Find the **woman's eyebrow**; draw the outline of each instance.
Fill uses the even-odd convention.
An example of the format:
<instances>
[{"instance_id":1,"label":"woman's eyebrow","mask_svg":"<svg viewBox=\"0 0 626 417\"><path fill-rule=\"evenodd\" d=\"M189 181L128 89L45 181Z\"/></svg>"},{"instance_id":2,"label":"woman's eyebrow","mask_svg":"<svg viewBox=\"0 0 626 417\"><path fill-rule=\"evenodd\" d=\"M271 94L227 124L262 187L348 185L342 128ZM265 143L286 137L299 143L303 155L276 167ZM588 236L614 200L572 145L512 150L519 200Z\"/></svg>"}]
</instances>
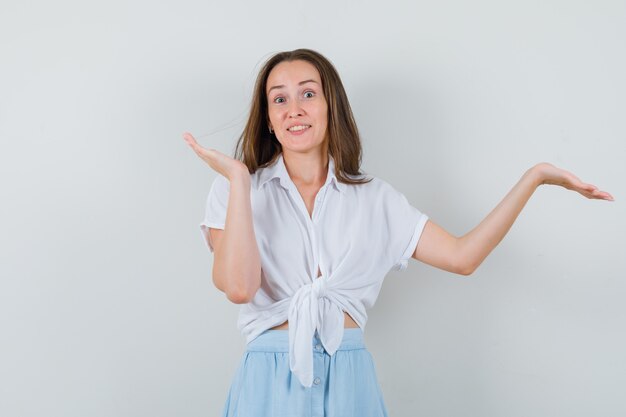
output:
<instances>
[{"instance_id":1,"label":"woman's eyebrow","mask_svg":"<svg viewBox=\"0 0 626 417\"><path fill-rule=\"evenodd\" d=\"M316 80L312 79L307 79L309 80L305 80L298 83L298 85L303 85L307 83L313 82L314 83L319 84ZM284 85L275 85L277 86L273 86L268 90L268 94L274 89L278 89L283 88L286 86Z\"/></svg>"}]
</instances>

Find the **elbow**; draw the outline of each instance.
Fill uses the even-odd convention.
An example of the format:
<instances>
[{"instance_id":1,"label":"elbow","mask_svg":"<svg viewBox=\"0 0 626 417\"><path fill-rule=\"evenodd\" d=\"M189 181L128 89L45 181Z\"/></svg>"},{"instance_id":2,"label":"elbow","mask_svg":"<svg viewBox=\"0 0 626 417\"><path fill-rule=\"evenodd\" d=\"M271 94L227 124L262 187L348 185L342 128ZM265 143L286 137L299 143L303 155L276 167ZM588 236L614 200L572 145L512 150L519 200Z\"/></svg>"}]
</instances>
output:
<instances>
[{"instance_id":1,"label":"elbow","mask_svg":"<svg viewBox=\"0 0 626 417\"><path fill-rule=\"evenodd\" d=\"M462 240L458 240L459 244L455 256L451 262L453 265L453 272L465 276L469 276L473 274L482 262L483 259L479 256L466 245L462 245Z\"/></svg>"},{"instance_id":2,"label":"elbow","mask_svg":"<svg viewBox=\"0 0 626 417\"><path fill-rule=\"evenodd\" d=\"M479 265L479 263L471 262L463 262L458 265L454 272L460 275L466 276L470 276L471 275L475 272Z\"/></svg>"},{"instance_id":3,"label":"elbow","mask_svg":"<svg viewBox=\"0 0 626 417\"><path fill-rule=\"evenodd\" d=\"M248 294L244 292L238 291L226 291L226 295L229 301L230 301L235 304L245 304L251 301L253 297Z\"/></svg>"},{"instance_id":4,"label":"elbow","mask_svg":"<svg viewBox=\"0 0 626 417\"><path fill-rule=\"evenodd\" d=\"M238 304L244 304L250 302L256 293L256 292L260 286L260 279L258 287L254 289L244 284L237 284L232 280L224 279L222 274L217 273L214 267L212 276L215 287L226 295L227 299L233 303Z\"/></svg>"},{"instance_id":5,"label":"elbow","mask_svg":"<svg viewBox=\"0 0 626 417\"><path fill-rule=\"evenodd\" d=\"M465 267L467 268L463 268L457 271L458 274L465 276L469 276L473 274L475 270L475 268L471 267Z\"/></svg>"},{"instance_id":6,"label":"elbow","mask_svg":"<svg viewBox=\"0 0 626 417\"><path fill-rule=\"evenodd\" d=\"M243 286L239 286L231 285L226 289L225 293L229 301L230 301L236 304L245 304L251 302L254 297L260 286L255 286L254 288Z\"/></svg>"},{"instance_id":7,"label":"elbow","mask_svg":"<svg viewBox=\"0 0 626 417\"><path fill-rule=\"evenodd\" d=\"M214 273L213 277L213 281L216 288L225 294L228 300L236 304L243 304L248 303L252 299L254 294L251 295L249 292L242 288L230 285L230 286L218 279L216 279L216 275Z\"/></svg>"}]
</instances>

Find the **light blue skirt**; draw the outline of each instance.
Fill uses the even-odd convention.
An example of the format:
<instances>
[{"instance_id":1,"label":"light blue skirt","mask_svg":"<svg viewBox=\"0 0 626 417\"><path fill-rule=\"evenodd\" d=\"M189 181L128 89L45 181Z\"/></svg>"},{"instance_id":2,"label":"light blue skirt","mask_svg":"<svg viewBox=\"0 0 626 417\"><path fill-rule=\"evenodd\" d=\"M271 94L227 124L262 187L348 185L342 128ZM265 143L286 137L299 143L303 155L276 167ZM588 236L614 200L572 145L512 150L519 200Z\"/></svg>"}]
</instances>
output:
<instances>
[{"instance_id":1,"label":"light blue skirt","mask_svg":"<svg viewBox=\"0 0 626 417\"><path fill-rule=\"evenodd\" d=\"M346 328L339 348L332 357L324 350L316 331L311 346L314 357L314 384L310 387L304 387L290 370L288 348L288 330L267 330L248 344L229 391L222 417L388 417L382 394L376 375L374 362L364 343L363 332L360 328Z\"/></svg>"}]
</instances>

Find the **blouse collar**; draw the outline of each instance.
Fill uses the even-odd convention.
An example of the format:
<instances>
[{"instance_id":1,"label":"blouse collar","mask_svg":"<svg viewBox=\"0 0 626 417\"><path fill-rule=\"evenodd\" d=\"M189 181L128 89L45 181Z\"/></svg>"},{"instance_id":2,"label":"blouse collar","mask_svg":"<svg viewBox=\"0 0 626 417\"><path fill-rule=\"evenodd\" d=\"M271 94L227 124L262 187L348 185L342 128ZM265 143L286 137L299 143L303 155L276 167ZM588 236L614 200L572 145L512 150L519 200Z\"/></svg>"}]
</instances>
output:
<instances>
[{"instance_id":1,"label":"blouse collar","mask_svg":"<svg viewBox=\"0 0 626 417\"><path fill-rule=\"evenodd\" d=\"M286 189L289 189L289 183L293 183L285 166L282 151L273 164L262 169L259 177L258 190L267 182L275 178L279 178L281 186ZM334 161L333 157L329 154L328 170L325 185L332 182L337 189L339 191L343 193L345 190L346 184L339 182L335 175Z\"/></svg>"}]
</instances>

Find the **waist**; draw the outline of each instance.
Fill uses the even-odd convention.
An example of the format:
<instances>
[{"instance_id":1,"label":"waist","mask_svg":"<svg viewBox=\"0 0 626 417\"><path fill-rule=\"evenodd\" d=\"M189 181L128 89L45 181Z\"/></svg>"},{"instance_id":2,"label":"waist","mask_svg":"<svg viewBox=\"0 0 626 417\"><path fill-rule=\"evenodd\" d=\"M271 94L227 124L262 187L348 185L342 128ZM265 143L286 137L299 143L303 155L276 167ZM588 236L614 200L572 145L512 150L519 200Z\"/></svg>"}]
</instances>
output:
<instances>
[{"instance_id":1,"label":"waist","mask_svg":"<svg viewBox=\"0 0 626 417\"><path fill-rule=\"evenodd\" d=\"M246 345L246 351L269 352L289 352L289 332L284 330L276 330L268 329ZM366 349L362 329L358 328L345 328L340 346L337 350L347 350ZM313 351L324 351L319 337L316 331L311 342L311 347Z\"/></svg>"},{"instance_id":2,"label":"waist","mask_svg":"<svg viewBox=\"0 0 626 417\"><path fill-rule=\"evenodd\" d=\"M354 320L347 312L344 312L344 328L360 328L356 322ZM288 321L285 321L285 322L277 326L273 327L268 330L282 330L287 329L289 328L288 323Z\"/></svg>"}]
</instances>

